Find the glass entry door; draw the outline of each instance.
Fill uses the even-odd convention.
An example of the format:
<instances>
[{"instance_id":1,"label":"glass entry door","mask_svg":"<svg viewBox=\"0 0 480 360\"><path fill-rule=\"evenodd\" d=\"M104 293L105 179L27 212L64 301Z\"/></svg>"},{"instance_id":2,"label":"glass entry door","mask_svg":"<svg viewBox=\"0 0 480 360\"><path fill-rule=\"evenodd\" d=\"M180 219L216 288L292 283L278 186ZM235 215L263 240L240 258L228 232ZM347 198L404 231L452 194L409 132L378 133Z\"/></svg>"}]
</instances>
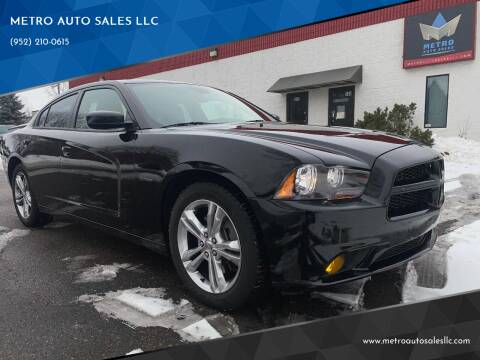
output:
<instances>
[{"instance_id":1,"label":"glass entry door","mask_svg":"<svg viewBox=\"0 0 480 360\"><path fill-rule=\"evenodd\" d=\"M354 110L355 86L347 86L349 87L331 88L329 90L329 108L328 112L329 126L339 126L354 127Z\"/></svg>"}]
</instances>

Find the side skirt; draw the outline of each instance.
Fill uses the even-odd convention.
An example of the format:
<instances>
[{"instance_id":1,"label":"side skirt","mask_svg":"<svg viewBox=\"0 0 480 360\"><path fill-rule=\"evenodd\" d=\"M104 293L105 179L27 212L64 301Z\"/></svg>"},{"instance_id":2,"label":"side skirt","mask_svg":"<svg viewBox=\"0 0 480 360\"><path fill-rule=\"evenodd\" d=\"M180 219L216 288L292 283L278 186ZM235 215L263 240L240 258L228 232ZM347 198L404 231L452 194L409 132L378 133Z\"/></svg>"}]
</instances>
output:
<instances>
[{"instance_id":1,"label":"side skirt","mask_svg":"<svg viewBox=\"0 0 480 360\"><path fill-rule=\"evenodd\" d=\"M164 255L168 255L169 253L168 245L163 234L151 234L152 238L146 238L109 226L78 216L69 213L54 211L51 209L44 206L39 206L43 212L53 215L57 215L66 216L78 221L88 226L94 227L102 231L142 246Z\"/></svg>"}]
</instances>

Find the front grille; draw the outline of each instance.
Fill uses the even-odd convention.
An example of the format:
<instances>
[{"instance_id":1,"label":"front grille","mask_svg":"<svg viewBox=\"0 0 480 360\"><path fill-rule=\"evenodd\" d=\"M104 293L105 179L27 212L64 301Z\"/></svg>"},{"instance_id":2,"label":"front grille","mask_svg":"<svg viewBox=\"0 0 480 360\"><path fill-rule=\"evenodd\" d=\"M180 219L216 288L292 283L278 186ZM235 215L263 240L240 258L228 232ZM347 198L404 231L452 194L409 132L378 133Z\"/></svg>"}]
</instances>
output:
<instances>
[{"instance_id":1,"label":"front grille","mask_svg":"<svg viewBox=\"0 0 480 360\"><path fill-rule=\"evenodd\" d=\"M401 170L395 178L393 190L397 190L390 198L388 210L388 217L393 218L419 212L433 208L437 208L441 206L443 202L443 188L440 183L444 167L443 160L436 160L426 163L417 165ZM405 191L400 187L409 185L410 186L430 180L437 180L438 184L433 184L431 188L419 190L411 189L411 191L398 193L400 191Z\"/></svg>"},{"instance_id":2,"label":"front grille","mask_svg":"<svg viewBox=\"0 0 480 360\"><path fill-rule=\"evenodd\" d=\"M440 177L443 167L443 163L440 159L439 161L428 162L428 163L417 165L400 171L395 179L394 186L402 186L430 180L436 177Z\"/></svg>"},{"instance_id":3,"label":"front grille","mask_svg":"<svg viewBox=\"0 0 480 360\"><path fill-rule=\"evenodd\" d=\"M409 241L402 243L391 248L385 251L380 257L375 260L375 264L379 265L378 264L382 262L385 262L393 258L400 257L407 257L412 255L413 251L416 251L424 247L425 243L430 239L431 235L431 231L419 237Z\"/></svg>"},{"instance_id":4,"label":"front grille","mask_svg":"<svg viewBox=\"0 0 480 360\"><path fill-rule=\"evenodd\" d=\"M423 190L400 194L394 195L391 196L390 202L388 210L388 216L391 218L405 215L418 212L429 209L432 205L433 199L433 193L432 189L426 189L428 190Z\"/></svg>"}]
</instances>

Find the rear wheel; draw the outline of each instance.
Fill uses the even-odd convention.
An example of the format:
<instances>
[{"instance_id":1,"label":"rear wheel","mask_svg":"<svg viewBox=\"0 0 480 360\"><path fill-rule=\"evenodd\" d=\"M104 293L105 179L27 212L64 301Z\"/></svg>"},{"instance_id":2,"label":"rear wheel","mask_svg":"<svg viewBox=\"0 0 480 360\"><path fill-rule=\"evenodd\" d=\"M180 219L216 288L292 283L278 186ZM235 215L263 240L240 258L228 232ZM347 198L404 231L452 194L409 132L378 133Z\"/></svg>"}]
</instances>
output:
<instances>
[{"instance_id":1,"label":"rear wheel","mask_svg":"<svg viewBox=\"0 0 480 360\"><path fill-rule=\"evenodd\" d=\"M13 172L12 181L12 192L15 208L18 216L23 224L29 227L35 227L42 226L49 222L52 218L50 215L42 213L40 211L35 198L32 192L27 174L22 165L17 165Z\"/></svg>"},{"instance_id":2,"label":"rear wheel","mask_svg":"<svg viewBox=\"0 0 480 360\"><path fill-rule=\"evenodd\" d=\"M209 183L200 183L191 186L181 193L173 208L169 228L170 250L175 267L185 285L195 296L208 305L223 309L231 309L241 306L263 285L263 271L257 241L257 235L250 216L244 204L223 187Z\"/></svg>"}]
</instances>

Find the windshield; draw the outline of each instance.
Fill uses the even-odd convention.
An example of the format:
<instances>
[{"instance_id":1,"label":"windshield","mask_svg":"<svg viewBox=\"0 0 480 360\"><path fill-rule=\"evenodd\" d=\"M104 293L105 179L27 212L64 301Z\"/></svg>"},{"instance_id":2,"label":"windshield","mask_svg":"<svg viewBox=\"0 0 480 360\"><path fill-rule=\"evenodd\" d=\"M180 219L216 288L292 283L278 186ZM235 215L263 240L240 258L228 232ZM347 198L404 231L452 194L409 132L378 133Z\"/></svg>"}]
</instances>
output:
<instances>
[{"instance_id":1,"label":"windshield","mask_svg":"<svg viewBox=\"0 0 480 360\"><path fill-rule=\"evenodd\" d=\"M248 105L235 97L216 89L196 85L168 83L133 83L128 85L139 101L147 114L158 127L162 127L188 123L195 124L236 123L240 122L261 121L267 120L262 118L260 110L255 110L252 105Z\"/></svg>"}]
</instances>

